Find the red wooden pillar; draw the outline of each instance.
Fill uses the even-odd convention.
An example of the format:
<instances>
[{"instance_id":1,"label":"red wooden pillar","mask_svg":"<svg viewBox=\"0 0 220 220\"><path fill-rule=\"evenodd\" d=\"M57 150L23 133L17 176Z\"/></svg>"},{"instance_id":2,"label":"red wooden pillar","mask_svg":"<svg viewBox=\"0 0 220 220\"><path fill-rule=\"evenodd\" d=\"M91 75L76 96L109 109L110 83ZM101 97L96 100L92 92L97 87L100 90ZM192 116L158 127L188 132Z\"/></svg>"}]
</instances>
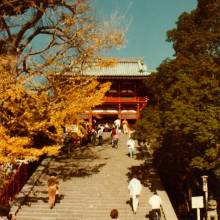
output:
<instances>
[{"instance_id":1,"label":"red wooden pillar","mask_svg":"<svg viewBox=\"0 0 220 220\"><path fill-rule=\"evenodd\" d=\"M136 119L139 119L140 115L140 107L138 102L137 107Z\"/></svg>"},{"instance_id":2,"label":"red wooden pillar","mask_svg":"<svg viewBox=\"0 0 220 220\"><path fill-rule=\"evenodd\" d=\"M119 91L118 98L119 103L118 106L118 117L121 121L121 99L120 101L121 93L121 85L119 80L118 85L118 93Z\"/></svg>"},{"instance_id":3,"label":"red wooden pillar","mask_svg":"<svg viewBox=\"0 0 220 220\"><path fill-rule=\"evenodd\" d=\"M121 104L119 102L118 109L118 118L121 119Z\"/></svg>"}]
</instances>

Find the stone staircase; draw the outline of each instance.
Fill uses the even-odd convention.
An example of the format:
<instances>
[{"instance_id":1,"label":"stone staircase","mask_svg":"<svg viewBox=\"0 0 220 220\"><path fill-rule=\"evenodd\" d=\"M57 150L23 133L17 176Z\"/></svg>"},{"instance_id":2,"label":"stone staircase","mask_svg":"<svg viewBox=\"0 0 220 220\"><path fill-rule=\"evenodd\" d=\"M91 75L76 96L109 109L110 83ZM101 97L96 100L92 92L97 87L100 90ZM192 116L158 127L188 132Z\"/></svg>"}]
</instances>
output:
<instances>
[{"instance_id":1,"label":"stone staircase","mask_svg":"<svg viewBox=\"0 0 220 220\"><path fill-rule=\"evenodd\" d=\"M132 209L129 203L129 195L127 187L130 178L132 167L137 167L144 162L140 159L129 158L127 154L127 145L126 147L127 136L120 133L119 145L119 149L113 149L110 144L110 134L106 132L103 146L80 147L69 155L67 156L63 154L58 157L51 159L48 166L44 171L27 197L17 211L17 220L93 220L101 220L110 219L110 211L114 208L119 210L119 220L139 220L148 219L147 215L151 209L147 202L152 193L148 187L144 187L140 199L138 210L136 215L133 214ZM50 209L47 201L47 180L49 175L54 172L58 174L60 184L59 197L54 209Z\"/></svg>"}]
</instances>

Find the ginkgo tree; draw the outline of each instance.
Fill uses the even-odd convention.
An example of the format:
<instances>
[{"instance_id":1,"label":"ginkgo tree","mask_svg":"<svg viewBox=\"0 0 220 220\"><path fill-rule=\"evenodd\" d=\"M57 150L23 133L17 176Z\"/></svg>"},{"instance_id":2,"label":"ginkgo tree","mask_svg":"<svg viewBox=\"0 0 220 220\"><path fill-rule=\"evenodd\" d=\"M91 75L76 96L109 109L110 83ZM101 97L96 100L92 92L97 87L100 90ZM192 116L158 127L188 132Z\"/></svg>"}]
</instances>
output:
<instances>
[{"instance_id":1,"label":"ginkgo tree","mask_svg":"<svg viewBox=\"0 0 220 220\"><path fill-rule=\"evenodd\" d=\"M0 127L0 133L1 137L0 146L0 162L12 162L17 159L37 158L43 154L56 154L62 145L63 137L63 131L62 126L69 122L65 119L71 114L73 118L77 118L77 114L84 111L89 110L96 105L100 104L105 92L110 88L110 83L101 84L96 80L92 78L88 79L79 76L67 77L48 75L48 81L46 88L42 88L38 90L33 90L28 87L26 77L15 78L1 64L0 69L2 79L0 84L2 89L0 93L0 116L1 120ZM0 62L6 58L0 59Z\"/></svg>"},{"instance_id":2,"label":"ginkgo tree","mask_svg":"<svg viewBox=\"0 0 220 220\"><path fill-rule=\"evenodd\" d=\"M3 0L0 4L0 27L1 31L0 40L1 47L0 54L0 131L1 138L0 147L0 162L14 162L18 159L27 159L32 158L36 159L43 154L55 154L58 152L63 140L63 128L68 122L67 118L77 119L77 114L91 109L96 105L100 104L103 97L110 87L110 83L101 84L93 77L86 77L82 75L84 70L92 66L100 66L113 65L116 61L113 59L106 60L100 55L102 50L108 50L116 46L120 46L123 42L124 31L113 25L111 21L102 23L97 21L91 14L88 1L84 0L67 1L63 0L45 0L41 1L27 0L23 2L17 1ZM34 38L44 39L39 47L34 48ZM43 34L48 36L45 38L41 38Z\"/></svg>"}]
</instances>

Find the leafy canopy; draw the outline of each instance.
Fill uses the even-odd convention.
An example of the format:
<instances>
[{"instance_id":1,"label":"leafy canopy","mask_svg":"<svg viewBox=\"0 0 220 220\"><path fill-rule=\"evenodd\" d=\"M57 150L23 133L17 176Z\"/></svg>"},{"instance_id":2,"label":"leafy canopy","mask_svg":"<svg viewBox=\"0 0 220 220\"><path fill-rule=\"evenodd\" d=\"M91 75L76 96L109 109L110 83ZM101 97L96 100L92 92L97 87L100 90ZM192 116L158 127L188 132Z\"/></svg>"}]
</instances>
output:
<instances>
[{"instance_id":1,"label":"leafy canopy","mask_svg":"<svg viewBox=\"0 0 220 220\"><path fill-rule=\"evenodd\" d=\"M160 148L155 151L155 157L158 167L168 186L174 192L181 192L182 199L187 201L190 208L190 198L187 197L190 188L194 187L198 187L198 180L204 172L219 175L220 167L219 153L220 135L219 123L220 119L220 52L220 0L198 0L198 7L190 13L185 12L180 15L175 28L167 32L168 41L172 43L175 51L175 58L165 60L150 77L146 82L146 86L149 93L150 104L149 111L144 111L142 117L141 121L137 123L137 130L148 142L159 142Z\"/></svg>"},{"instance_id":2,"label":"leafy canopy","mask_svg":"<svg viewBox=\"0 0 220 220\"><path fill-rule=\"evenodd\" d=\"M124 32L118 27L113 26L111 22L98 22L91 14L89 2L85 0L68 1L64 0L47 0L37 1L33 0L19 1L2 0L0 4L0 84L0 133L1 137L0 152L0 162L13 162L17 159L37 158L43 154L54 154L58 152L63 140L63 127L77 122L77 113L88 111L95 106L101 104L101 100L110 87L110 83L101 84L94 77L83 77L82 73L84 69L94 65L103 66L114 65L117 61L114 59L107 60L102 57L101 52L119 46L123 43ZM44 42L39 45L39 39L44 39ZM38 47L34 46L37 41Z\"/></svg>"}]
</instances>

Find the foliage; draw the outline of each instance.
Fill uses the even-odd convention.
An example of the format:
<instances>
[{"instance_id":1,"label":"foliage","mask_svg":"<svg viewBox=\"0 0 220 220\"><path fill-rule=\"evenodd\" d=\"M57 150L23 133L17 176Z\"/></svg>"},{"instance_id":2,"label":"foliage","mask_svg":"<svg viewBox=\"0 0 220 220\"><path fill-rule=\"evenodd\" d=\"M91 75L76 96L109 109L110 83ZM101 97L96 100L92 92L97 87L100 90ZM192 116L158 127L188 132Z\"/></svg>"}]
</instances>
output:
<instances>
[{"instance_id":1,"label":"foliage","mask_svg":"<svg viewBox=\"0 0 220 220\"><path fill-rule=\"evenodd\" d=\"M150 106L147 108L143 110L141 119L136 122L134 129L135 129L135 133L133 134L134 138L138 140L140 142L149 142L147 143L151 145L151 147L155 149L159 147L160 143L159 138L160 140L162 129L160 123L160 117L159 112L155 107L155 109Z\"/></svg>"},{"instance_id":2,"label":"foliage","mask_svg":"<svg viewBox=\"0 0 220 220\"><path fill-rule=\"evenodd\" d=\"M17 1L2 0L0 4L0 27L1 31L0 38L0 131L1 138L0 149L0 162L4 163L9 162L13 162L19 159L35 159L44 154L56 154L63 142L64 132L63 128L69 125L78 123L78 113L88 111L95 106L101 104L101 100L110 87L110 83L100 84L95 77L84 77L82 73L87 68L94 66L103 66L114 65L117 61L114 59L105 59L100 55L103 50L107 50L119 46L123 43L123 32L117 27L111 26L111 21L102 23L95 20L90 11L89 2L85 0L65 1L67 0L45 0L37 1L33 0ZM45 41L35 49L34 44L39 42L39 38ZM79 128L78 136L83 135Z\"/></svg>"},{"instance_id":3,"label":"foliage","mask_svg":"<svg viewBox=\"0 0 220 220\"><path fill-rule=\"evenodd\" d=\"M38 91L27 89L27 78L13 78L9 71L6 70L2 64L1 73L1 86L2 90L0 94L1 104L0 108L1 126L0 130L1 138L1 149L0 158L1 162L7 162L12 161L15 159L24 159L30 157L38 157L43 154L52 154L56 153L62 143L63 131L61 126L65 126L70 123L74 123L74 121L77 117L77 113L86 111L98 104L100 104L105 92L109 89L110 83L101 84L95 79L85 79L81 77L67 77L48 75L49 85L46 89L42 87ZM49 88L52 92L48 92Z\"/></svg>"},{"instance_id":4,"label":"foliage","mask_svg":"<svg viewBox=\"0 0 220 220\"><path fill-rule=\"evenodd\" d=\"M191 190L198 190L202 172L203 173L215 172L218 176L220 167L219 155L220 133L219 124L220 118L220 91L219 87L220 81L220 55L219 51L220 41L220 0L198 0L198 7L190 13L184 13L179 17L176 28L168 32L168 41L172 42L175 52L175 58L171 60L167 59L158 67L157 72L153 73L146 82L149 93L150 104L152 109L157 109L156 113L154 118L154 112L144 111L142 122L138 122L138 132L145 131L146 134L150 134L148 138L155 138L155 133L160 147L155 153L155 159L162 176L173 193L178 191L181 199L190 207L189 198L186 194ZM178 196L174 193L176 200Z\"/></svg>"}]
</instances>

